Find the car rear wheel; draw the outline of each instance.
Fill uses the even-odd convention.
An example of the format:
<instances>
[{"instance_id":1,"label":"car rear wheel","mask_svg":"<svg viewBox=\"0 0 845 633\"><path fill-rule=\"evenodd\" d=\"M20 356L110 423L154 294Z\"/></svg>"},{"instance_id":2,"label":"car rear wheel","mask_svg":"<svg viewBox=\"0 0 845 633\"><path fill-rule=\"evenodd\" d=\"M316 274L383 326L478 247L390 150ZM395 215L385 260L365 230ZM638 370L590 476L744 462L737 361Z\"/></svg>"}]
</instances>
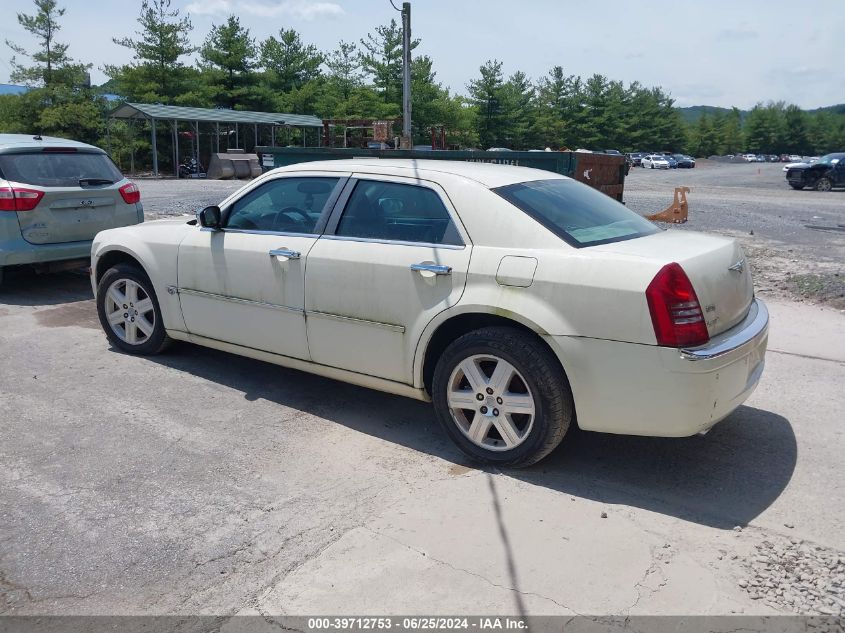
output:
<instances>
[{"instance_id":1,"label":"car rear wheel","mask_svg":"<svg viewBox=\"0 0 845 633\"><path fill-rule=\"evenodd\" d=\"M122 350L133 354L146 355L154 355L164 350L169 345L170 340L165 331L158 301L150 280L142 270L135 266L121 264L107 270L98 283L97 296L97 311L102 326L111 343Z\"/></svg>"},{"instance_id":2,"label":"car rear wheel","mask_svg":"<svg viewBox=\"0 0 845 633\"><path fill-rule=\"evenodd\" d=\"M447 434L465 454L476 461L502 466L521 467L536 463L558 446L569 428L574 410L571 393L566 377L550 350L533 336L508 327L488 327L468 333L457 339L445 350L436 367L433 382L433 401L438 420Z\"/></svg>"},{"instance_id":3,"label":"car rear wheel","mask_svg":"<svg viewBox=\"0 0 845 633\"><path fill-rule=\"evenodd\" d=\"M830 179L826 177L822 177L816 182L814 187L816 191L827 192L832 189L832 183Z\"/></svg>"},{"instance_id":4,"label":"car rear wheel","mask_svg":"<svg viewBox=\"0 0 845 633\"><path fill-rule=\"evenodd\" d=\"M801 190L804 189L804 185L790 183L790 185L793 189L797 190Z\"/></svg>"}]
</instances>

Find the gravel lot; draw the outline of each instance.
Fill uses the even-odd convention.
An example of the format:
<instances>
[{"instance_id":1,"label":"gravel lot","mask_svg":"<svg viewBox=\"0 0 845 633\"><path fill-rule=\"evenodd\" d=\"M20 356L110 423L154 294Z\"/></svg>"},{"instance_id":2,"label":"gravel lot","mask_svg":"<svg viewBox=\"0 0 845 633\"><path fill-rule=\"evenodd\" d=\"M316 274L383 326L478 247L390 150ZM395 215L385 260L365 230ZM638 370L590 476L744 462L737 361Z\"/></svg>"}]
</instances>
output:
<instances>
[{"instance_id":1,"label":"gravel lot","mask_svg":"<svg viewBox=\"0 0 845 633\"><path fill-rule=\"evenodd\" d=\"M835 227L845 223L845 189L824 193L791 190L786 183L782 165L769 163L735 164L701 160L695 169L655 170L632 168L625 185L625 200L629 208L642 214L652 213L663 209L671 203L675 186L689 186L690 217L686 225L673 225L671 229L713 232L736 237L741 241L752 264L756 287L761 296L790 298L823 303L845 310L845 231L810 229L806 225ZM239 182L192 180L143 180L139 181L148 218L195 212L198 208L217 203L242 186Z\"/></svg>"}]
</instances>

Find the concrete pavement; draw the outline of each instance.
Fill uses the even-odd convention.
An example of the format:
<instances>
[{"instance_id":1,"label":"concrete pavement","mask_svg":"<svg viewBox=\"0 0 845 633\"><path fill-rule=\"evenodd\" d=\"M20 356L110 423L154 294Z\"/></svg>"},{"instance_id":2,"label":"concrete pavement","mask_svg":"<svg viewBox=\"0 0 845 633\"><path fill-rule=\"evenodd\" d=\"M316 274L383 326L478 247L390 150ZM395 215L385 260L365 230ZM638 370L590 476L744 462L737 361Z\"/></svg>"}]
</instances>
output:
<instances>
[{"instance_id":1,"label":"concrete pavement","mask_svg":"<svg viewBox=\"0 0 845 633\"><path fill-rule=\"evenodd\" d=\"M153 359L126 356L111 349L99 328L85 277L63 274L46 277L18 276L0 295L0 614L159 614L163 613L370 614L494 613L533 614L681 614L784 613L792 610L767 594L753 566L767 542L778 557L802 546L813 565L834 564L825 591L837 595L836 565L845 560L845 489L841 475L845 365L845 314L802 304L769 302L773 323L766 371L759 389L743 407L705 436L678 440L628 437L574 432L550 458L525 471L483 471L468 465L437 428L430 406L189 345ZM814 602L795 597L798 611L809 614L836 601Z\"/></svg>"}]
</instances>

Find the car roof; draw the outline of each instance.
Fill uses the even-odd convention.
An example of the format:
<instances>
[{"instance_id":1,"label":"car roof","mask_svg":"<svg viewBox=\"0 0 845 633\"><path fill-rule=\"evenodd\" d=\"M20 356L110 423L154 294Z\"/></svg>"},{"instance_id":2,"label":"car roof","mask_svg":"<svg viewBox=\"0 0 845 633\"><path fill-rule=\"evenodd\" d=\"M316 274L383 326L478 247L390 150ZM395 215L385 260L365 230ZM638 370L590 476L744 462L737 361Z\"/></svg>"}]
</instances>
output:
<instances>
[{"instance_id":1,"label":"car roof","mask_svg":"<svg viewBox=\"0 0 845 633\"><path fill-rule=\"evenodd\" d=\"M493 188L516 183L539 180L567 178L555 172L518 166L475 162L423 159L401 159L355 158L351 159L328 160L300 163L282 167L274 171L294 171L311 170L349 172L361 172L381 175L416 176L426 179L435 178L437 174L448 174L463 177L477 182L489 188Z\"/></svg>"},{"instance_id":2,"label":"car roof","mask_svg":"<svg viewBox=\"0 0 845 633\"><path fill-rule=\"evenodd\" d=\"M0 134L0 152L7 149L16 148L69 147L80 149L85 149L102 151L100 148L73 140L55 137L43 136L38 140L35 136L26 134Z\"/></svg>"}]
</instances>

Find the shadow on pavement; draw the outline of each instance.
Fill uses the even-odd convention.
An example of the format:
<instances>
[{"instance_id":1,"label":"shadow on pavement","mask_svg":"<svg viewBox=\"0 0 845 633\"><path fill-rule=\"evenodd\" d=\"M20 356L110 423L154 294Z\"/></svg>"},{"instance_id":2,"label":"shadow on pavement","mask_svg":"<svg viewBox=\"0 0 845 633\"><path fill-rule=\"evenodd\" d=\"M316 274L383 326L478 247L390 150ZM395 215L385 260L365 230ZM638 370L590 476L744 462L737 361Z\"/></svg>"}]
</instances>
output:
<instances>
[{"instance_id":1,"label":"shadow on pavement","mask_svg":"<svg viewBox=\"0 0 845 633\"><path fill-rule=\"evenodd\" d=\"M38 306L55 305L93 299L90 278L84 269L51 273L39 274L30 269L22 268L18 269L5 270L0 290L0 304L26 306Z\"/></svg>"},{"instance_id":2,"label":"shadow on pavement","mask_svg":"<svg viewBox=\"0 0 845 633\"><path fill-rule=\"evenodd\" d=\"M750 523L779 497L791 478L797 459L797 443L788 419L761 409L742 406L705 436L677 439L636 437L585 432L573 427L556 452L530 469L504 471L502 475L571 495L606 503L633 506L704 525L726 529ZM312 414L361 432L460 464L466 464L466 458L443 434L429 405L198 346L179 344L166 353L151 360L242 392L248 401L263 399Z\"/></svg>"}]
</instances>

